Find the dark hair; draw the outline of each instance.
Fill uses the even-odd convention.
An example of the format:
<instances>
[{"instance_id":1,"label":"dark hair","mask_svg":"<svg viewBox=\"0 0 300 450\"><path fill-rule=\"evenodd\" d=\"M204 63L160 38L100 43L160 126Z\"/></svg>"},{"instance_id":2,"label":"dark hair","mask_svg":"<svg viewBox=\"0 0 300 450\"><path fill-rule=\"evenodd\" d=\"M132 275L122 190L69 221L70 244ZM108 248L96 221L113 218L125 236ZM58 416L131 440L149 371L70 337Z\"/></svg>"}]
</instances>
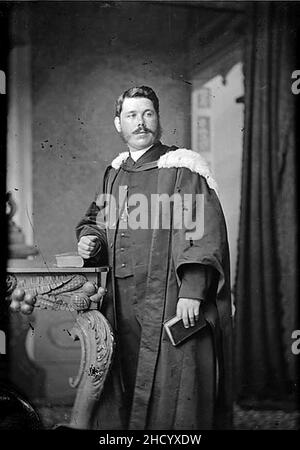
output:
<instances>
[{"instance_id":1,"label":"dark hair","mask_svg":"<svg viewBox=\"0 0 300 450\"><path fill-rule=\"evenodd\" d=\"M143 98L147 98L152 101L155 110L158 115L159 115L159 101L157 96L153 90L149 87L145 86L142 86L138 87L134 87L127 90L121 95L119 97L116 102L115 116L119 118L122 110L122 106L125 99L126 98L136 98L140 97Z\"/></svg>"}]
</instances>

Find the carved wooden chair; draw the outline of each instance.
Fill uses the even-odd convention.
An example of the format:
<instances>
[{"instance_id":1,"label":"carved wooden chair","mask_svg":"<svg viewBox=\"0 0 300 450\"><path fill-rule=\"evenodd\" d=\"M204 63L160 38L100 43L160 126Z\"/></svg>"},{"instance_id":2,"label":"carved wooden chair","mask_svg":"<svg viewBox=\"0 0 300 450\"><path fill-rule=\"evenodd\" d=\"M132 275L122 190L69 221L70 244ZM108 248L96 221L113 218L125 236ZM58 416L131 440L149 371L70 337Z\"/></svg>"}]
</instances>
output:
<instances>
[{"instance_id":1,"label":"carved wooden chair","mask_svg":"<svg viewBox=\"0 0 300 450\"><path fill-rule=\"evenodd\" d=\"M72 428L83 429L91 429L91 417L95 403L99 401L105 380L112 361L114 346L114 336L109 323L100 311L105 289L107 268L67 268L61 269L49 266L45 267L35 266L32 261L25 260L8 266L7 271L7 299L10 303L11 310L25 314L30 314L36 308L40 308L61 311L77 311L77 317L70 334L74 340L80 340L81 348L81 358L79 371L76 377L70 380L70 385L76 389L76 396L72 411L70 423L65 425Z\"/></svg>"},{"instance_id":2,"label":"carved wooden chair","mask_svg":"<svg viewBox=\"0 0 300 450\"><path fill-rule=\"evenodd\" d=\"M7 383L1 382L0 385L0 430L30 431L43 429L42 422L33 405L11 385Z\"/></svg>"}]
</instances>

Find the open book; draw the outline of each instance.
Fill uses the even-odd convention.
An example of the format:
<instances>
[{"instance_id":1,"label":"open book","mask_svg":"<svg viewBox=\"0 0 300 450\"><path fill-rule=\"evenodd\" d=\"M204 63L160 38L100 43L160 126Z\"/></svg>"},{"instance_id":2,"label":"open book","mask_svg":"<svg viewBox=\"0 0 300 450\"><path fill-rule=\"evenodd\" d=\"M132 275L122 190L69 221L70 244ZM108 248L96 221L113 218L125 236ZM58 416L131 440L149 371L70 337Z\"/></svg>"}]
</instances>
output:
<instances>
[{"instance_id":1,"label":"open book","mask_svg":"<svg viewBox=\"0 0 300 450\"><path fill-rule=\"evenodd\" d=\"M176 346L183 342L188 338L206 326L206 321L201 311L199 317L194 326L190 326L189 328L185 328L182 319L180 319L175 316L165 322L164 323L164 328L169 337L171 342L173 346Z\"/></svg>"},{"instance_id":2,"label":"open book","mask_svg":"<svg viewBox=\"0 0 300 450\"><path fill-rule=\"evenodd\" d=\"M76 252L67 252L69 253L64 253L55 255L57 267L63 268L64 267L83 267L84 265L84 259Z\"/></svg>"}]
</instances>

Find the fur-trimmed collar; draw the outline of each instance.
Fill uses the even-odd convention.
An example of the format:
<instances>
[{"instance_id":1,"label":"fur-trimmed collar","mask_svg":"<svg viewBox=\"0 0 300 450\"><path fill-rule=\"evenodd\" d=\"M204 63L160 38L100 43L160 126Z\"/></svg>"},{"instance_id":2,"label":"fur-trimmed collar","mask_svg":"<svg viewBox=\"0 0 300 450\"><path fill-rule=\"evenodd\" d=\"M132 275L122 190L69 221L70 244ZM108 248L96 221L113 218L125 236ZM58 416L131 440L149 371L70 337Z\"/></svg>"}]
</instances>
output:
<instances>
[{"instance_id":1,"label":"fur-trimmed collar","mask_svg":"<svg viewBox=\"0 0 300 450\"><path fill-rule=\"evenodd\" d=\"M162 168L183 167L187 168L193 172L197 173L205 178L209 187L215 190L218 194L218 187L216 182L212 176L209 166L205 159L198 153L194 151L182 148L176 150L168 152L161 156L158 161L158 168ZM129 156L129 152L127 151L121 153L112 161L111 165L115 170L119 169L124 161L126 161Z\"/></svg>"},{"instance_id":2,"label":"fur-trimmed collar","mask_svg":"<svg viewBox=\"0 0 300 450\"><path fill-rule=\"evenodd\" d=\"M128 159L129 155L129 151L128 151L120 153L112 162L111 165L115 170L118 170L122 164L122 163Z\"/></svg>"},{"instance_id":3,"label":"fur-trimmed collar","mask_svg":"<svg viewBox=\"0 0 300 450\"><path fill-rule=\"evenodd\" d=\"M171 151L161 156L158 161L158 168L184 167L187 168L193 172L197 173L205 178L209 187L215 190L218 194L218 187L216 182L212 176L210 169L206 160L198 153L194 151L183 148L181 148L174 151Z\"/></svg>"}]
</instances>

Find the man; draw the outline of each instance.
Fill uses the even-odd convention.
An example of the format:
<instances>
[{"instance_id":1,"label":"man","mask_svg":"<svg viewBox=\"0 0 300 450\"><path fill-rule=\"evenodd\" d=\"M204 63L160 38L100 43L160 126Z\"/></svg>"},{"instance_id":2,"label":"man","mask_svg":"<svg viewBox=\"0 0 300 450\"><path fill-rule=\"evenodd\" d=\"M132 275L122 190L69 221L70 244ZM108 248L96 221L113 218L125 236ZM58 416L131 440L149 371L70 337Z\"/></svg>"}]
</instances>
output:
<instances>
[{"instance_id":1,"label":"man","mask_svg":"<svg viewBox=\"0 0 300 450\"><path fill-rule=\"evenodd\" d=\"M160 141L159 99L151 88L144 86L130 89L120 96L116 104L115 127L129 149L113 159L105 174L102 191L97 193L85 216L77 226L78 252L90 264L107 265L111 267L107 293L102 310L112 325L117 341L115 358L94 418L95 429L206 429L231 427L231 314L228 246L225 222L216 191L216 185L202 157L193 151L164 146ZM162 324L175 315L182 320L187 330L204 317L207 325L177 346L173 346ZM189 211L199 221L203 221L203 231L191 232L193 220L179 221ZM175 199L176 195L183 203L171 201L172 214L163 216L160 199ZM193 202L185 206L185 198Z\"/></svg>"}]
</instances>

